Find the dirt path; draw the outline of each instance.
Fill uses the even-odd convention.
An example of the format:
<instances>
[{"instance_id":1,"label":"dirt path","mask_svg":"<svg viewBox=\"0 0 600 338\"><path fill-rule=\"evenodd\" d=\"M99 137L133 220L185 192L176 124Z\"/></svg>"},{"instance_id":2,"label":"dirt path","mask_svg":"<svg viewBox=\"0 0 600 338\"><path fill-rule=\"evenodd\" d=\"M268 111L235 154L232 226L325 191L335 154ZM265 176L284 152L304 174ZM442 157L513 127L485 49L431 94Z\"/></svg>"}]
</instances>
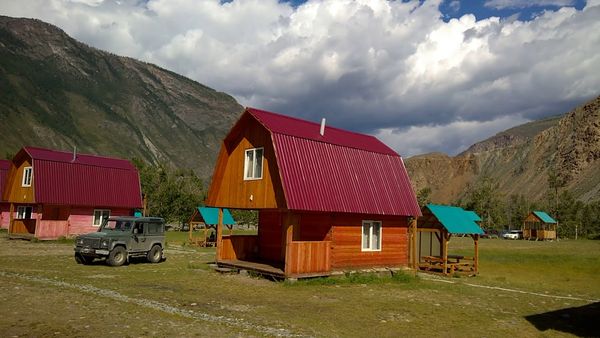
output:
<instances>
[{"instance_id":1,"label":"dirt path","mask_svg":"<svg viewBox=\"0 0 600 338\"><path fill-rule=\"evenodd\" d=\"M172 306L159 302L147 299L130 297L111 290L103 289L88 285L68 283L63 281L25 274L0 271L0 277L10 278L37 283L58 288L75 290L85 293L103 297L120 302L134 304L146 308L182 317L210 322L212 325L217 324L225 325L237 329L248 330L269 336L288 337L306 337L306 335L297 334L285 329L253 324L241 318L228 317L224 316L217 316L198 311L183 309Z\"/></svg>"}]
</instances>

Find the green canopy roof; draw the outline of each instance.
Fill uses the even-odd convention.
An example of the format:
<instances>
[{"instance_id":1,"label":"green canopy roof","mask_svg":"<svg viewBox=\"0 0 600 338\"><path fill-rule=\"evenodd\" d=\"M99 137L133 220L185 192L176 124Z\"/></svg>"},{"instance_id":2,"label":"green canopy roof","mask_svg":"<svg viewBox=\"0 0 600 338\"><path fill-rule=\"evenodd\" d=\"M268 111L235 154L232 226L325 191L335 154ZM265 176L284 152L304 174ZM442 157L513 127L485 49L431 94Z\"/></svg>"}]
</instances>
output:
<instances>
[{"instance_id":1,"label":"green canopy roof","mask_svg":"<svg viewBox=\"0 0 600 338\"><path fill-rule=\"evenodd\" d=\"M218 224L218 208L204 207L198 207L198 211L199 211L203 219L205 224L212 225ZM231 225L236 224L231 214L228 209L223 209L223 225Z\"/></svg>"},{"instance_id":2,"label":"green canopy roof","mask_svg":"<svg viewBox=\"0 0 600 338\"><path fill-rule=\"evenodd\" d=\"M431 211L438 220L447 230L450 234L484 234L483 230L475 223L473 214L479 218L476 213L472 212L472 214L459 207L429 204L426 207Z\"/></svg>"},{"instance_id":3,"label":"green canopy roof","mask_svg":"<svg viewBox=\"0 0 600 338\"><path fill-rule=\"evenodd\" d=\"M542 211L533 211L534 214L541 220L545 223L557 223L557 221L555 220L550 216L546 213Z\"/></svg>"},{"instance_id":4,"label":"green canopy roof","mask_svg":"<svg viewBox=\"0 0 600 338\"><path fill-rule=\"evenodd\" d=\"M473 221L477 222L482 221L482 220L479 215L475 212L474 211L464 210L464 211L469 218Z\"/></svg>"}]
</instances>

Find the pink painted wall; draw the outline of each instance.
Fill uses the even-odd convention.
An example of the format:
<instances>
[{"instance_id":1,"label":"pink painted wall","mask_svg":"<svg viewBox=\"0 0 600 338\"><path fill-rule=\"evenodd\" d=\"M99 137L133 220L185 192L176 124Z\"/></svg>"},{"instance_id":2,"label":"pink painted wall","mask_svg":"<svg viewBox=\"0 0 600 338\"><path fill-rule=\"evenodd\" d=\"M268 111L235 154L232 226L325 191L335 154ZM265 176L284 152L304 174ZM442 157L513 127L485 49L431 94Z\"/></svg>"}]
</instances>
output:
<instances>
[{"instance_id":1,"label":"pink painted wall","mask_svg":"<svg viewBox=\"0 0 600 338\"><path fill-rule=\"evenodd\" d=\"M56 239L60 237L72 237L76 235L98 231L98 226L92 225L94 209L107 209L111 210L110 216L128 216L133 215L133 211L129 209L92 208L78 207L72 207L67 220L44 220L41 214L33 213L31 217L37 219L35 235L36 238L44 240L49 240Z\"/></svg>"},{"instance_id":2,"label":"pink painted wall","mask_svg":"<svg viewBox=\"0 0 600 338\"><path fill-rule=\"evenodd\" d=\"M103 209L101 208L88 208L72 207L70 215L68 219L69 225L68 230L68 234L62 236L70 236L92 232L98 231L98 226L93 226L93 215L95 209ZM133 215L133 211L130 209L115 209L105 208L111 210L110 217L121 216L129 216Z\"/></svg>"},{"instance_id":3,"label":"pink painted wall","mask_svg":"<svg viewBox=\"0 0 600 338\"><path fill-rule=\"evenodd\" d=\"M9 203L0 203L0 228L4 229L8 229L9 225L10 217L9 211L10 205Z\"/></svg>"}]
</instances>

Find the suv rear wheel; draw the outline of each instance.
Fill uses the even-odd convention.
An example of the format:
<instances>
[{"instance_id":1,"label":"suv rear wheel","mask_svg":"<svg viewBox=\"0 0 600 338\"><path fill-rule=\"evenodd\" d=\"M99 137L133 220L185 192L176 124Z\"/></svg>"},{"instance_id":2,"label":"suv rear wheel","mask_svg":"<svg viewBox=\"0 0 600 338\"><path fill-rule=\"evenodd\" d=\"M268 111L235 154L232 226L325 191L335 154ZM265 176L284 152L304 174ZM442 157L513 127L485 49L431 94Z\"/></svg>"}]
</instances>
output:
<instances>
[{"instance_id":1,"label":"suv rear wheel","mask_svg":"<svg viewBox=\"0 0 600 338\"><path fill-rule=\"evenodd\" d=\"M124 264L126 260L126 250L121 246L117 246L110 252L108 257L107 259L107 263L112 266L120 266Z\"/></svg>"},{"instance_id":2,"label":"suv rear wheel","mask_svg":"<svg viewBox=\"0 0 600 338\"><path fill-rule=\"evenodd\" d=\"M158 245L154 245L148 253L147 256L147 260L151 263L159 263L162 258L162 250L160 246Z\"/></svg>"}]
</instances>

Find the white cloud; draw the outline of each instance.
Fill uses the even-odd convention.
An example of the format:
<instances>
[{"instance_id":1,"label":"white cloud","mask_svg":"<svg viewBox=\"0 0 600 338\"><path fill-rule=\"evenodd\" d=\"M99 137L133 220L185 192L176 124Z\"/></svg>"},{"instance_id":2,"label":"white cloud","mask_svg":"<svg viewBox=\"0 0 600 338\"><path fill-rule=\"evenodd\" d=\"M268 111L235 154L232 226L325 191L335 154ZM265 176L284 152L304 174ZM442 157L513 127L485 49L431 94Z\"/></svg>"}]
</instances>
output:
<instances>
[{"instance_id":1,"label":"white cloud","mask_svg":"<svg viewBox=\"0 0 600 338\"><path fill-rule=\"evenodd\" d=\"M405 129L400 129L386 128L379 130L375 136L394 149L403 149L401 155L405 157L431 152L433 148L437 152L444 152L455 156L457 149L464 150L473 144L511 127L529 121L519 116L504 116L494 120L485 122L471 121L458 121L443 125L437 125L433 124L421 126L415 126Z\"/></svg>"},{"instance_id":2,"label":"white cloud","mask_svg":"<svg viewBox=\"0 0 600 338\"><path fill-rule=\"evenodd\" d=\"M568 6L575 6L575 0L487 0L483 5L490 8L500 9L511 8L525 8L539 6L553 6L557 7Z\"/></svg>"},{"instance_id":3,"label":"white cloud","mask_svg":"<svg viewBox=\"0 0 600 338\"><path fill-rule=\"evenodd\" d=\"M514 123L566 111L587 98L600 94L600 0L589 1L583 11L567 8L544 12L527 22L511 19L491 18L478 20L471 14L444 22L438 8L442 0L428 1L345 0L309 1L297 7L273 0L236 0L222 4L219 0L129 0L117 1L22 0L18 2L0 2L0 13L13 16L35 17L57 25L76 38L101 49L155 63L234 96L243 104L319 121L324 115L332 125L375 134L403 135L410 130L417 130L419 139L410 145L387 138L401 154L439 150L455 153L488 134L457 128L472 122L486 132L499 131L495 126L509 127Z\"/></svg>"}]
</instances>

